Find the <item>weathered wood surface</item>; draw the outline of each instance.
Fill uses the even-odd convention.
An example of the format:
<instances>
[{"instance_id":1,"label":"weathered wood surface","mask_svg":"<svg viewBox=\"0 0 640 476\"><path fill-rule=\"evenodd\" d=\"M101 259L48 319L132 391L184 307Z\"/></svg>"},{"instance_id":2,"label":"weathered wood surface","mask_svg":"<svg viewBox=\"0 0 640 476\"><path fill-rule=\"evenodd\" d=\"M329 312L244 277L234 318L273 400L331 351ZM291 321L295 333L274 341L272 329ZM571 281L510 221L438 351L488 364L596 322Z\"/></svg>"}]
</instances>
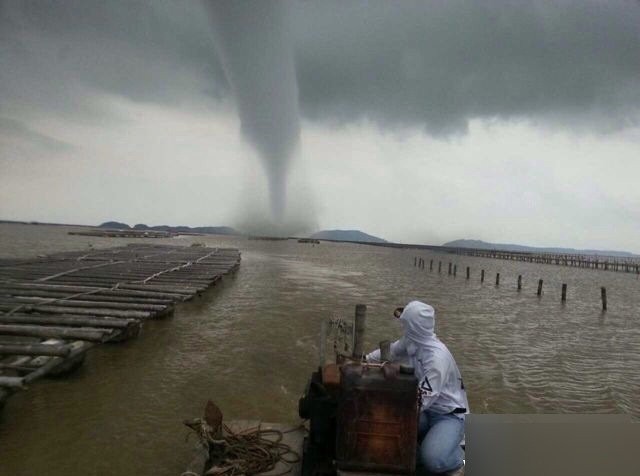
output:
<instances>
[{"instance_id":1,"label":"weathered wood surface","mask_svg":"<svg viewBox=\"0 0 640 476\"><path fill-rule=\"evenodd\" d=\"M31 259L0 259L0 406L12 392L43 376L64 373L82 363L86 351L96 343L115 342L137 336L143 320L161 317L171 313L176 303L192 299L218 282L222 276L237 269L240 262L240 254L237 249L137 244L122 247L89 251L67 252Z\"/></svg>"},{"instance_id":2,"label":"weathered wood surface","mask_svg":"<svg viewBox=\"0 0 640 476\"><path fill-rule=\"evenodd\" d=\"M22 325L0 324L0 335L23 336L30 337L66 339L80 339L92 342L106 342L115 337L117 333L114 329L96 328L86 328L58 327L39 325Z\"/></svg>"},{"instance_id":3,"label":"weathered wood surface","mask_svg":"<svg viewBox=\"0 0 640 476\"><path fill-rule=\"evenodd\" d=\"M15 314L0 314L0 324L14 323L15 324L35 324L65 326L81 326L111 328L124 329L130 326L140 326L140 321L136 319L123 319L111 317L96 317L98 316L85 317L73 315L59 315L51 316L47 315L27 314L13 313Z\"/></svg>"},{"instance_id":4,"label":"weathered wood surface","mask_svg":"<svg viewBox=\"0 0 640 476\"><path fill-rule=\"evenodd\" d=\"M67 345L62 345L58 346L42 344L0 344L0 355L27 356L52 356L65 357L69 355L71 348Z\"/></svg>"}]
</instances>

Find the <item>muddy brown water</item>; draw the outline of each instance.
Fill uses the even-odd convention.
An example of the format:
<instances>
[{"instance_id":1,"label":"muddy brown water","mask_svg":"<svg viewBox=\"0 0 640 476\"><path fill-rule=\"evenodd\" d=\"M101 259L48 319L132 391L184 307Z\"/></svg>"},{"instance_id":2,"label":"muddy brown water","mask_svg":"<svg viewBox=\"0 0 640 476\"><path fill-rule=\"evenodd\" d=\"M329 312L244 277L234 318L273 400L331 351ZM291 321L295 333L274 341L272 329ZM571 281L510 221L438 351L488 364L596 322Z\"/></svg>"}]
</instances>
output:
<instances>
[{"instance_id":1,"label":"muddy brown water","mask_svg":"<svg viewBox=\"0 0 640 476\"><path fill-rule=\"evenodd\" d=\"M228 418L297 422L297 400L317 360L317 337L321 321L335 315L351 318L355 303L368 304L368 349L381 340L400 336L399 324L390 317L393 308L417 297L436 307L438 336L450 347L460 366L474 413L629 413L640 417L640 282L636 275L347 244L300 244L295 241L255 241L234 237L212 236L146 240L154 243L189 244L200 241L210 246L235 246L243 252L239 271L196 301L178 306L174 317L145 323L141 337L122 344L103 345L90 351L83 367L69 378L40 381L9 400L0 418L0 475L180 475L190 457L194 439L185 440L187 432L180 421L200 415L207 399L215 400ZM113 246L141 240L68 236L69 227L0 224L0 257L27 257L51 252ZM608 287L609 309L605 315L600 310L600 286ZM426 270L413 268L414 255L426 258ZM568 303L560 304L561 283L568 283ZM446 274L449 260L459 265L456 278ZM535 295L538 278L544 278L544 296ZM524 290L516 291L517 274L523 274ZM486 269L486 283L480 284L480 269ZM471 280L465 280L465 266L471 266ZM501 286L494 286L496 272L501 273ZM437 274L437 261L443 261L443 274ZM429 259L435 259L434 272L429 272Z\"/></svg>"}]
</instances>

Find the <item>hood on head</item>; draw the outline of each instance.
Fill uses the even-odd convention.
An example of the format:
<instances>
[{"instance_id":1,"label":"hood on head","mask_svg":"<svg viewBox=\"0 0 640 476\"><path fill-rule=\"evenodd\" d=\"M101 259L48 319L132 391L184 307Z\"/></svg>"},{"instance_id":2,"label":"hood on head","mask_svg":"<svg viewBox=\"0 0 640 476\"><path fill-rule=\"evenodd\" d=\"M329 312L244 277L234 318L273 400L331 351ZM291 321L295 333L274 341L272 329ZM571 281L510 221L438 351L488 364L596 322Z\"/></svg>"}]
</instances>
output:
<instances>
[{"instance_id":1,"label":"hood on head","mask_svg":"<svg viewBox=\"0 0 640 476\"><path fill-rule=\"evenodd\" d=\"M412 301L405 306L404 310L399 318L404 328L406 338L416 343L423 343L427 340L432 339L435 335L434 331L435 317L435 311L433 307L425 303L418 301Z\"/></svg>"}]
</instances>

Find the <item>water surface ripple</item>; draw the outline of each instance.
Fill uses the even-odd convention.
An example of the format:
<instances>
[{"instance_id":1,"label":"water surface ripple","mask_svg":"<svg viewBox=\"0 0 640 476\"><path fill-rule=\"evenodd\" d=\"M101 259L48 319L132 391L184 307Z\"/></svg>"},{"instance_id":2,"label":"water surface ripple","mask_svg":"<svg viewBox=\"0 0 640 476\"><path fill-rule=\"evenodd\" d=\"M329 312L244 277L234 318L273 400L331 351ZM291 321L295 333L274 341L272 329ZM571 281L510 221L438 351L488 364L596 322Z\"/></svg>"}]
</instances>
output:
<instances>
[{"instance_id":1,"label":"water surface ripple","mask_svg":"<svg viewBox=\"0 0 640 476\"><path fill-rule=\"evenodd\" d=\"M219 404L227 417L296 422L297 400L317 359L317 336L321 321L335 315L351 318L356 302L368 304L368 349L383 339L400 336L399 324L390 317L390 309L416 298L432 303L437 310L437 332L454 353L465 380L473 411L485 413L629 413L640 417L640 284L636 275L422 252L428 267L422 271L413 267L415 251L342 244L251 241L233 237L190 237L161 241L187 245L195 241L212 246L236 246L242 251L242 263L238 273L196 301L179 306L173 318L145 323L141 337L123 344L104 345L91 351L84 366L70 378L41 381L9 401L0 419L0 475L134 474L179 475L190 457L191 442L186 442L182 419L198 416L209 397ZM137 240L94 238L67 235L67 227L0 225L0 257L26 257L56 251L105 247ZM608 287L609 311L604 315L600 310L600 286ZM568 303L560 304L561 283L568 283ZM458 264L458 277L447 276L448 261ZM539 299L535 294L538 279L543 277L545 293ZM517 274L523 274L524 288L519 293L516 288ZM501 287L494 286L496 272L501 272ZM471 266L472 278L465 280L465 266ZM486 282L480 283L480 269L486 269ZM437 261L443 261L443 274L437 274ZM429 260L434 259L434 272L428 272Z\"/></svg>"}]
</instances>

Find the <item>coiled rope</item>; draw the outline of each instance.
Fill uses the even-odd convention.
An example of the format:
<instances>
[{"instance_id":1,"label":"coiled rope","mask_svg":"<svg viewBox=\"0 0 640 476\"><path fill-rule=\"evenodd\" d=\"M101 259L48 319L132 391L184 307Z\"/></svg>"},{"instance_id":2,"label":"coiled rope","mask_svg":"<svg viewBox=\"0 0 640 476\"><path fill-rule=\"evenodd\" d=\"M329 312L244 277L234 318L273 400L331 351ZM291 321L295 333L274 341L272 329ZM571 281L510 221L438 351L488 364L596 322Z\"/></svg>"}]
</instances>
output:
<instances>
[{"instance_id":1,"label":"coiled rope","mask_svg":"<svg viewBox=\"0 0 640 476\"><path fill-rule=\"evenodd\" d=\"M280 462L284 463L286 469L281 472L270 476L280 476L290 473L294 464L300 461L300 455L283 441L285 433L298 430L300 426L284 431L261 427L261 425L241 431L235 431L223 424L223 437L216 440L211 433L211 428L202 420L198 419L188 425L197 433L200 440L208 446L210 458L212 465L204 474L208 476L234 476L245 475L249 476L267 472L274 470ZM192 472L184 472L182 476L192 476Z\"/></svg>"}]
</instances>

